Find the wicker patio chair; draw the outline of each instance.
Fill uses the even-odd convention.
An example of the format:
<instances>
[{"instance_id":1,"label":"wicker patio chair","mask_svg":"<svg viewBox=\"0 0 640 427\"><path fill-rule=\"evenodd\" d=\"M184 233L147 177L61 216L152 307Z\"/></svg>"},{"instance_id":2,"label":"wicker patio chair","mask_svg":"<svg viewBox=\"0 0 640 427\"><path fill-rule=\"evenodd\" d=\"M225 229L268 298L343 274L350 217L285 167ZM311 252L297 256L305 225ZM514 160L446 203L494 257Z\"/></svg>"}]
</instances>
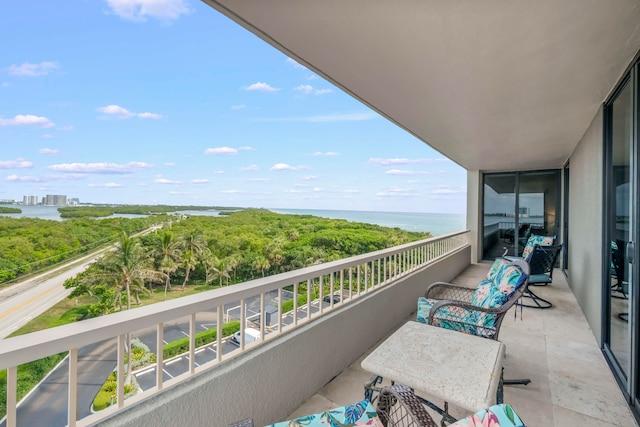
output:
<instances>
[{"instance_id":1,"label":"wicker patio chair","mask_svg":"<svg viewBox=\"0 0 640 427\"><path fill-rule=\"evenodd\" d=\"M426 410L421 402L410 388L406 386L398 384L381 388L378 400L376 410L381 421L385 427L437 427L437 424Z\"/></svg>"},{"instance_id":2,"label":"wicker patio chair","mask_svg":"<svg viewBox=\"0 0 640 427\"><path fill-rule=\"evenodd\" d=\"M497 340L502 320L507 312L522 296L527 289L530 268L527 262L520 260L509 260L500 257L493 264L485 279L474 289L443 282L435 282L426 289L425 297L419 297L417 321L428 324Z\"/></svg>"}]
</instances>

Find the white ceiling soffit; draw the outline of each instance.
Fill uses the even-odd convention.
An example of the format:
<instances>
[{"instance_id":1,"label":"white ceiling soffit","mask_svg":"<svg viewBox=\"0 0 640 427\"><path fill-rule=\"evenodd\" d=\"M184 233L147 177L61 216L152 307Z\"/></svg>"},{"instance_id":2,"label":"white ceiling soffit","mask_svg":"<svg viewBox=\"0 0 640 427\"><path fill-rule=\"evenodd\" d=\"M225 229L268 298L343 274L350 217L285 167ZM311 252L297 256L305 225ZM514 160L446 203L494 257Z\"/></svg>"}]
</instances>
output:
<instances>
[{"instance_id":1,"label":"white ceiling soffit","mask_svg":"<svg viewBox=\"0 0 640 427\"><path fill-rule=\"evenodd\" d=\"M630 63L640 47L640 2L636 0L456 0L203 0L214 8L353 96L468 170L513 170L558 168L567 160L605 99Z\"/></svg>"}]
</instances>

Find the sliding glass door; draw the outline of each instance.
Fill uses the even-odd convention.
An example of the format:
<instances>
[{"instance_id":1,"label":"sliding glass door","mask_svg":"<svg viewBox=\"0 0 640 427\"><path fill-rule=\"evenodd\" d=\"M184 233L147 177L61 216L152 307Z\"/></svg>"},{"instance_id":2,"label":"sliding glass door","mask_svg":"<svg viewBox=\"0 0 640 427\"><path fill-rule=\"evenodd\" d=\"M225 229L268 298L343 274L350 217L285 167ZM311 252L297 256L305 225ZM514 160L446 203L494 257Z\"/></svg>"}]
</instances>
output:
<instances>
[{"instance_id":1,"label":"sliding glass door","mask_svg":"<svg viewBox=\"0 0 640 427\"><path fill-rule=\"evenodd\" d=\"M604 269L603 280L603 343L606 356L613 368L614 374L632 402L636 402L640 392L639 386L638 319L639 296L636 289L639 278L637 268L639 232L637 225L640 212L638 191L640 179L638 168L640 161L638 153L638 99L637 70L633 70L621 84L605 107L605 163L604 204L605 208L604 229L603 265L609 267Z\"/></svg>"},{"instance_id":2,"label":"sliding glass door","mask_svg":"<svg viewBox=\"0 0 640 427\"><path fill-rule=\"evenodd\" d=\"M501 255L506 250L508 255L519 256L528 238L532 234L558 237L560 216L558 212L560 190L559 185L560 170L547 170L543 171L530 171L484 174L483 259L492 259Z\"/></svg>"}]
</instances>

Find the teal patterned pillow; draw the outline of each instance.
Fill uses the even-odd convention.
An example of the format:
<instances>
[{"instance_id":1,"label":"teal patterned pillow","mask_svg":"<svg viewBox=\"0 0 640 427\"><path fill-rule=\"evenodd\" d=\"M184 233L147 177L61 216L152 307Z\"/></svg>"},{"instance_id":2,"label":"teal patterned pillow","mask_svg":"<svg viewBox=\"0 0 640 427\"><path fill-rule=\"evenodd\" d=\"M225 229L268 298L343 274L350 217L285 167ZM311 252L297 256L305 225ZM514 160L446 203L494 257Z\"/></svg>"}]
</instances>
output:
<instances>
[{"instance_id":1,"label":"teal patterned pillow","mask_svg":"<svg viewBox=\"0 0 640 427\"><path fill-rule=\"evenodd\" d=\"M498 404L484 410L482 410L473 415L449 425L452 427L483 426L502 427L525 427L524 423L521 419L515 412L509 404Z\"/></svg>"},{"instance_id":2,"label":"teal patterned pillow","mask_svg":"<svg viewBox=\"0 0 640 427\"><path fill-rule=\"evenodd\" d=\"M503 265L510 264L510 261L504 258L497 258L493 263L489 271L486 276L486 279L493 280L497 272Z\"/></svg>"},{"instance_id":3,"label":"teal patterned pillow","mask_svg":"<svg viewBox=\"0 0 640 427\"><path fill-rule=\"evenodd\" d=\"M451 306L443 306L435 313L433 326L438 326L447 329L453 330L470 334L477 335L477 328L476 326L479 322L479 313L474 311L467 310L461 307ZM429 314L432 307L440 300L428 299L424 297L419 297L418 302L417 316L416 320L421 323L429 324Z\"/></svg>"},{"instance_id":4,"label":"teal patterned pillow","mask_svg":"<svg viewBox=\"0 0 640 427\"><path fill-rule=\"evenodd\" d=\"M374 408L368 400L363 400L355 404L342 407L316 414L300 417L293 420L275 423L265 427L285 427L302 426L315 427L338 426L348 427L349 426L363 426L384 427Z\"/></svg>"},{"instance_id":5,"label":"teal patterned pillow","mask_svg":"<svg viewBox=\"0 0 640 427\"><path fill-rule=\"evenodd\" d=\"M536 244L543 246L548 246L553 245L555 240L555 236L547 236L531 235L528 240L523 250L522 257L523 258L528 261L528 259L534 248Z\"/></svg>"},{"instance_id":6,"label":"teal patterned pillow","mask_svg":"<svg viewBox=\"0 0 640 427\"><path fill-rule=\"evenodd\" d=\"M516 266L507 262L501 265L497 270L492 280L484 279L477 287L472 298L471 303L479 307L488 308L499 308L504 304L515 290L524 283L526 277L522 270Z\"/></svg>"}]
</instances>

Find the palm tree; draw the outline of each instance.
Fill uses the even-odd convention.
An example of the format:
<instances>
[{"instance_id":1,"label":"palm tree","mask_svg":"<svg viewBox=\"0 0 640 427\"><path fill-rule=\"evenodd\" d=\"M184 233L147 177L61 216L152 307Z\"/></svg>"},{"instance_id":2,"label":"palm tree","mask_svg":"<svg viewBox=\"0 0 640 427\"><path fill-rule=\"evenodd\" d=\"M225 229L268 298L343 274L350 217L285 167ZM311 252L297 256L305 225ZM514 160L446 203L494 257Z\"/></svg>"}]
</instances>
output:
<instances>
[{"instance_id":1,"label":"palm tree","mask_svg":"<svg viewBox=\"0 0 640 427\"><path fill-rule=\"evenodd\" d=\"M258 256L254 261L253 265L256 269L261 271L262 277L265 277L265 270L270 269L271 265L266 257L262 256Z\"/></svg>"},{"instance_id":2,"label":"palm tree","mask_svg":"<svg viewBox=\"0 0 640 427\"><path fill-rule=\"evenodd\" d=\"M171 274L175 272L179 266L179 261L181 257L181 243L175 239L172 233L165 231L160 237L158 243L153 252L155 260L155 264L158 270L166 274L168 279L166 282L165 291L165 295L170 288L171 290L170 279Z\"/></svg>"},{"instance_id":3,"label":"palm tree","mask_svg":"<svg viewBox=\"0 0 640 427\"><path fill-rule=\"evenodd\" d=\"M182 264L185 269L185 278L181 288L184 289L189 278L190 273L198 264L198 263L203 261L209 253L207 242L202 237L198 231L192 230L184 237L181 243L181 247L183 251L182 258Z\"/></svg>"}]
</instances>

